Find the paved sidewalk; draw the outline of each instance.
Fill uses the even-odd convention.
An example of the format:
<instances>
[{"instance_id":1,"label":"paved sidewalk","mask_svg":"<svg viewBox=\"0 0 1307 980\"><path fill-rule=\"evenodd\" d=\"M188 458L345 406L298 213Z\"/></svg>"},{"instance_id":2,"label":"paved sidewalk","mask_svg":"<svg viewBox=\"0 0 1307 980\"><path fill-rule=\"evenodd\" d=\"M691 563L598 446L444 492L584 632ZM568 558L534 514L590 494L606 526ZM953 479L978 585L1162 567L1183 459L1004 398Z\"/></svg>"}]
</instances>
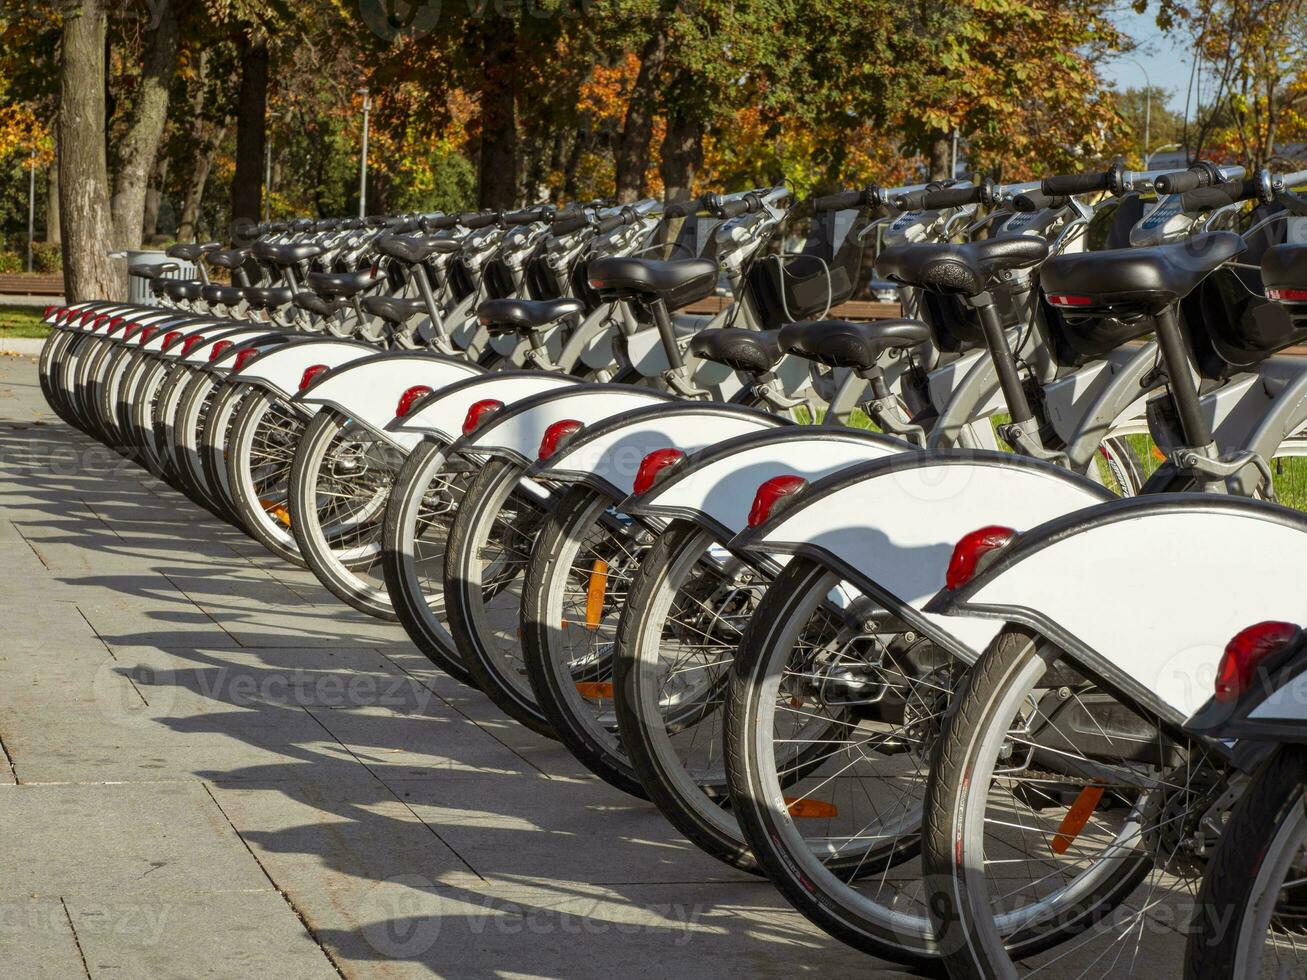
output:
<instances>
[{"instance_id":1,"label":"paved sidewalk","mask_svg":"<svg viewBox=\"0 0 1307 980\"><path fill-rule=\"evenodd\" d=\"M41 398L32 357L0 356L0 888L0 954L8 977L51 976L496 977L894 977L907 975L843 948L789 909L768 884L727 869L679 838L656 811L587 775L564 750L508 721L488 701L445 678L411 647L398 627L371 620L333 600L307 572L293 569L53 416Z\"/></svg>"}]
</instances>

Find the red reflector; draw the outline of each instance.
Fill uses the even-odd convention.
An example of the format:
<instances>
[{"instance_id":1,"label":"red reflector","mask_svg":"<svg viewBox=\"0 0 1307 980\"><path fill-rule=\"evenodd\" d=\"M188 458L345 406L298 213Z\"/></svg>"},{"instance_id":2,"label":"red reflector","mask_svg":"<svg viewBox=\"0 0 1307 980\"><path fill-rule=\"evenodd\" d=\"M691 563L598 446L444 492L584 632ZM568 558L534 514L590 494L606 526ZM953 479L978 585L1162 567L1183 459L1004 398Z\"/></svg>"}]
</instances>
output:
<instances>
[{"instance_id":1,"label":"red reflector","mask_svg":"<svg viewBox=\"0 0 1307 980\"><path fill-rule=\"evenodd\" d=\"M597 289L601 289L604 285L604 281L600 280L589 280L588 283L591 288Z\"/></svg>"},{"instance_id":2,"label":"red reflector","mask_svg":"<svg viewBox=\"0 0 1307 980\"><path fill-rule=\"evenodd\" d=\"M185 356L191 353L194 348L204 341L204 335L196 333L186 338L181 347L181 355Z\"/></svg>"},{"instance_id":3,"label":"red reflector","mask_svg":"<svg viewBox=\"0 0 1307 980\"><path fill-rule=\"evenodd\" d=\"M405 390L399 399L395 413L396 417L406 417L417 402L434 391L431 387L426 385L416 385Z\"/></svg>"},{"instance_id":4,"label":"red reflector","mask_svg":"<svg viewBox=\"0 0 1307 980\"><path fill-rule=\"evenodd\" d=\"M329 369L328 365L322 364L317 364L306 368L302 375L299 385L298 390L302 391L309 387L321 374L326 373Z\"/></svg>"},{"instance_id":5,"label":"red reflector","mask_svg":"<svg viewBox=\"0 0 1307 980\"><path fill-rule=\"evenodd\" d=\"M969 533L959 540L953 551L946 573L946 587L951 590L958 588L970 581L978 571L982 559L990 553L1006 546L1015 535L1015 529L995 525L983 527Z\"/></svg>"},{"instance_id":6,"label":"red reflector","mask_svg":"<svg viewBox=\"0 0 1307 980\"><path fill-rule=\"evenodd\" d=\"M80 316L80 325L84 326L92 320L96 318L98 314L93 311L87 311Z\"/></svg>"},{"instance_id":7,"label":"red reflector","mask_svg":"<svg viewBox=\"0 0 1307 980\"><path fill-rule=\"evenodd\" d=\"M1049 303L1056 306L1086 306L1092 304L1092 298L1088 296L1068 294L1049 294L1047 298Z\"/></svg>"},{"instance_id":8,"label":"red reflector","mask_svg":"<svg viewBox=\"0 0 1307 980\"><path fill-rule=\"evenodd\" d=\"M43 319L47 319L56 311L60 309L57 305L50 305L46 307L43 315Z\"/></svg>"},{"instance_id":9,"label":"red reflector","mask_svg":"<svg viewBox=\"0 0 1307 980\"><path fill-rule=\"evenodd\" d=\"M164 348L168 348L180 338L183 336L182 331L174 330L166 333L163 338L161 346Z\"/></svg>"},{"instance_id":10,"label":"red reflector","mask_svg":"<svg viewBox=\"0 0 1307 980\"><path fill-rule=\"evenodd\" d=\"M1245 628L1227 644L1218 668L1214 694L1215 700L1225 703L1234 702L1249 689L1258 667L1269 656L1294 641L1299 633L1299 628L1289 622L1267 621Z\"/></svg>"},{"instance_id":11,"label":"red reflector","mask_svg":"<svg viewBox=\"0 0 1307 980\"><path fill-rule=\"evenodd\" d=\"M245 365L249 361L260 353L259 349L255 347L247 347L240 350L235 356L232 368L233 371L240 371Z\"/></svg>"},{"instance_id":12,"label":"red reflector","mask_svg":"<svg viewBox=\"0 0 1307 980\"><path fill-rule=\"evenodd\" d=\"M228 350L235 345L232 341L223 340L214 344L209 353L208 358L209 362L213 362L219 359Z\"/></svg>"},{"instance_id":13,"label":"red reflector","mask_svg":"<svg viewBox=\"0 0 1307 980\"><path fill-rule=\"evenodd\" d=\"M808 485L807 480L797 475L781 475L768 480L760 485L755 495L747 521L749 527L758 527L767 521L772 515L779 503L790 500L802 492Z\"/></svg>"},{"instance_id":14,"label":"red reflector","mask_svg":"<svg viewBox=\"0 0 1307 980\"><path fill-rule=\"evenodd\" d=\"M62 323L72 312L68 307L58 309L55 315L55 323Z\"/></svg>"},{"instance_id":15,"label":"red reflector","mask_svg":"<svg viewBox=\"0 0 1307 980\"><path fill-rule=\"evenodd\" d=\"M138 336L138 342L142 347L149 342L153 335L157 332L159 328L155 326L147 326L142 329Z\"/></svg>"},{"instance_id":16,"label":"red reflector","mask_svg":"<svg viewBox=\"0 0 1307 980\"><path fill-rule=\"evenodd\" d=\"M662 473L682 462L686 457L685 453L674 448L666 448L653 451L644 457L638 469L633 486L633 493L644 493L653 487Z\"/></svg>"},{"instance_id":17,"label":"red reflector","mask_svg":"<svg viewBox=\"0 0 1307 980\"><path fill-rule=\"evenodd\" d=\"M552 457L560 448L566 445L567 441L584 427L582 422L572 419L565 419L554 422L546 429L541 441L538 453L538 461L545 461Z\"/></svg>"},{"instance_id":18,"label":"red reflector","mask_svg":"<svg viewBox=\"0 0 1307 980\"><path fill-rule=\"evenodd\" d=\"M127 318L122 316L114 316L109 322L107 332L110 335L114 334L120 328Z\"/></svg>"},{"instance_id":19,"label":"red reflector","mask_svg":"<svg viewBox=\"0 0 1307 980\"><path fill-rule=\"evenodd\" d=\"M1283 301L1291 301L1298 302L1307 301L1307 289L1281 288L1270 288L1266 290L1267 297L1272 300Z\"/></svg>"},{"instance_id":20,"label":"red reflector","mask_svg":"<svg viewBox=\"0 0 1307 980\"><path fill-rule=\"evenodd\" d=\"M462 434L467 436L477 429L485 418L491 416L503 408L504 403L496 399L483 399L475 402L468 409L462 427Z\"/></svg>"},{"instance_id":21,"label":"red reflector","mask_svg":"<svg viewBox=\"0 0 1307 980\"><path fill-rule=\"evenodd\" d=\"M99 331L112 317L108 314L98 314L95 318L92 328L93 331Z\"/></svg>"}]
</instances>

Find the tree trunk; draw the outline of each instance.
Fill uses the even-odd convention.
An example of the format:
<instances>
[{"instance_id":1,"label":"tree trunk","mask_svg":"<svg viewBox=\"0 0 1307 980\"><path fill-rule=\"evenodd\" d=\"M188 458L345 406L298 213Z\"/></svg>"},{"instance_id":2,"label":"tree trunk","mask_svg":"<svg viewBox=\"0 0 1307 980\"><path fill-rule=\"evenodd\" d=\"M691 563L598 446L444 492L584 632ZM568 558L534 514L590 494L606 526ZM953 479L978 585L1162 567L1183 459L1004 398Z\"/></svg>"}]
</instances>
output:
<instances>
[{"instance_id":1,"label":"tree trunk","mask_svg":"<svg viewBox=\"0 0 1307 980\"><path fill-rule=\"evenodd\" d=\"M656 96L666 54L666 39L660 23L655 23L653 36L647 41L641 53L641 65L627 105L623 128L615 152L616 195L619 202L626 203L637 200L642 194L645 186L653 127Z\"/></svg>"},{"instance_id":2,"label":"tree trunk","mask_svg":"<svg viewBox=\"0 0 1307 980\"><path fill-rule=\"evenodd\" d=\"M69 302L94 299L123 300L126 295L126 277L109 255L114 232L109 204L105 136L105 89L103 85L106 20L103 0L64 0L61 6L62 18L58 131L63 258L66 296Z\"/></svg>"},{"instance_id":3,"label":"tree trunk","mask_svg":"<svg viewBox=\"0 0 1307 980\"><path fill-rule=\"evenodd\" d=\"M516 200L518 139L516 130L515 101L517 84L516 35L514 22L508 18L488 17L483 19L483 81L480 96L481 131L479 157L479 203L482 208L510 208Z\"/></svg>"},{"instance_id":4,"label":"tree trunk","mask_svg":"<svg viewBox=\"0 0 1307 980\"><path fill-rule=\"evenodd\" d=\"M143 224L141 233L143 241L148 242L157 234L159 213L161 205L169 167L169 161L167 155L162 155L157 158L150 184L147 189L144 206Z\"/></svg>"},{"instance_id":5,"label":"tree trunk","mask_svg":"<svg viewBox=\"0 0 1307 980\"><path fill-rule=\"evenodd\" d=\"M692 196L694 179L703 161L702 141L703 128L700 122L678 111L671 115L661 147L660 173L664 186L664 203L688 200Z\"/></svg>"},{"instance_id":6,"label":"tree trunk","mask_svg":"<svg viewBox=\"0 0 1307 980\"><path fill-rule=\"evenodd\" d=\"M47 176L46 226L46 235L45 239L47 243L58 244L62 241L60 222L59 184L58 173L59 163L57 155L48 167Z\"/></svg>"},{"instance_id":7,"label":"tree trunk","mask_svg":"<svg viewBox=\"0 0 1307 980\"><path fill-rule=\"evenodd\" d=\"M177 233L177 240L184 243L196 241L196 225L208 177L218 148L225 137L228 125L209 126L196 149L195 163L187 185Z\"/></svg>"},{"instance_id":8,"label":"tree trunk","mask_svg":"<svg viewBox=\"0 0 1307 980\"><path fill-rule=\"evenodd\" d=\"M167 115L169 92L177 63L179 32L173 3L162 3L157 13L157 23L153 30L147 30L140 90L129 117L127 132L117 144L113 199L111 203L116 244L119 249L133 249L140 245L148 180L152 173Z\"/></svg>"},{"instance_id":9,"label":"tree trunk","mask_svg":"<svg viewBox=\"0 0 1307 980\"><path fill-rule=\"evenodd\" d=\"M948 179L954 176L950 171L951 161L951 137L948 133L935 136L931 144L930 161L930 180L934 181Z\"/></svg>"},{"instance_id":10,"label":"tree trunk","mask_svg":"<svg viewBox=\"0 0 1307 980\"><path fill-rule=\"evenodd\" d=\"M242 34L239 39L241 78L238 102L235 170L231 190L231 219L233 224L260 221L262 206L262 186L266 129L266 105L269 68L269 55L266 37L250 38Z\"/></svg>"}]
</instances>

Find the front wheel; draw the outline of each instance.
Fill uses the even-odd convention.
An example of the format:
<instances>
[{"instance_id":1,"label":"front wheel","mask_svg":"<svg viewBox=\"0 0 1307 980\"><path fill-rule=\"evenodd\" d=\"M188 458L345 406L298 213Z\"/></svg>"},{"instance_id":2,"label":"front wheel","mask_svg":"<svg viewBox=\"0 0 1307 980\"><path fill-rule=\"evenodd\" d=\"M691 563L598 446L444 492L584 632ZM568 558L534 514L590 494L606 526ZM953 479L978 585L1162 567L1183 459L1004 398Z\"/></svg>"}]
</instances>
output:
<instances>
[{"instance_id":1,"label":"front wheel","mask_svg":"<svg viewBox=\"0 0 1307 980\"><path fill-rule=\"evenodd\" d=\"M1198 896L1198 905L1204 912L1187 945L1185 977L1191 980L1234 980L1307 976L1307 745L1283 745L1263 764L1232 813Z\"/></svg>"}]
</instances>

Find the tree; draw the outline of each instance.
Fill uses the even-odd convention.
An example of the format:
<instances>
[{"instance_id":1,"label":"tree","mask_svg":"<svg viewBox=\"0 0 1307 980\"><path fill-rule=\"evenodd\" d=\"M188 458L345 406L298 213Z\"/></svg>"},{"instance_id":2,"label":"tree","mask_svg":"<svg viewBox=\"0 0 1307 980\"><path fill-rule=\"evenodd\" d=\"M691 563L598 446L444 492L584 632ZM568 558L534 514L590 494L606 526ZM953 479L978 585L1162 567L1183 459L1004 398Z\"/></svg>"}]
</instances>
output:
<instances>
[{"instance_id":1,"label":"tree","mask_svg":"<svg viewBox=\"0 0 1307 980\"><path fill-rule=\"evenodd\" d=\"M179 37L179 25L173 3L164 0L150 8L153 15L143 28L144 37L142 69L135 100L126 116L126 131L116 142L113 190L111 203L115 243L118 249L133 249L139 246L143 229L147 186L152 173L167 117L169 91L177 64Z\"/></svg>"},{"instance_id":2,"label":"tree","mask_svg":"<svg viewBox=\"0 0 1307 980\"><path fill-rule=\"evenodd\" d=\"M235 168L231 186L231 216L233 223L244 221L258 222L261 217L269 64L268 38L258 27L238 31L236 43L239 52L240 84L236 116L236 139Z\"/></svg>"},{"instance_id":3,"label":"tree","mask_svg":"<svg viewBox=\"0 0 1307 980\"><path fill-rule=\"evenodd\" d=\"M65 292L68 300L101 299L122 300L126 292L126 279L109 255L113 240L113 226L109 203L105 133L106 104L105 87L97 81L105 77L106 21L105 0L61 0L62 27L60 45L58 129L63 263L65 272Z\"/></svg>"}]
</instances>

